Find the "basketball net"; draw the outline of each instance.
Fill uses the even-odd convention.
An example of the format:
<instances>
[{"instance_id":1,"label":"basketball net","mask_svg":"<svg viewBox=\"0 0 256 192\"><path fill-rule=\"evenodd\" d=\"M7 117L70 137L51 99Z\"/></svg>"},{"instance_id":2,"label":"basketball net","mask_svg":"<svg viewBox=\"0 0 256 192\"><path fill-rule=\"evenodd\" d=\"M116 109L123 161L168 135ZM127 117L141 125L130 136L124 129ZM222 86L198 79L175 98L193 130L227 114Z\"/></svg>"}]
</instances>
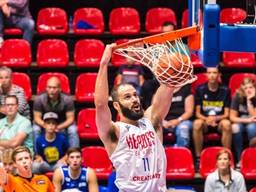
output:
<instances>
[{"instance_id":1,"label":"basketball net","mask_svg":"<svg viewBox=\"0 0 256 192\"><path fill-rule=\"evenodd\" d=\"M115 53L122 56L130 59L147 67L152 71L156 78L160 83L167 84L173 87L180 87L186 84L194 82L196 78L193 74L193 65L192 67L189 51L187 46L183 43L181 37L172 41L167 41L159 43L150 43L140 42L136 44L128 45L126 47L122 47L115 49Z\"/></svg>"}]
</instances>

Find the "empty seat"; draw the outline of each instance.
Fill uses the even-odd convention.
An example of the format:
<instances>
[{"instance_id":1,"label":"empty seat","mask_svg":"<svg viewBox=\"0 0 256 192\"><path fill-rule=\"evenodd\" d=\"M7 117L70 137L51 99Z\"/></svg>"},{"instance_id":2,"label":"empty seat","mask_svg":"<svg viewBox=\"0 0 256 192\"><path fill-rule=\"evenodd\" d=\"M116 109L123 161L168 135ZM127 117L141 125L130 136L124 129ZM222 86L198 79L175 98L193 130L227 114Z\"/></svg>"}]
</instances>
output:
<instances>
[{"instance_id":1,"label":"empty seat","mask_svg":"<svg viewBox=\"0 0 256 192\"><path fill-rule=\"evenodd\" d=\"M191 53L191 61L192 65L196 68L199 68L204 66L202 61L200 59L198 55L194 53Z\"/></svg>"},{"instance_id":2,"label":"empty seat","mask_svg":"<svg viewBox=\"0 0 256 192\"><path fill-rule=\"evenodd\" d=\"M83 39L85 40L80 40L76 43L75 47L74 56L74 62L77 67L99 67L100 61L104 51L104 47L105 47L103 42L99 40L93 39Z\"/></svg>"},{"instance_id":3,"label":"empty seat","mask_svg":"<svg viewBox=\"0 0 256 192\"><path fill-rule=\"evenodd\" d=\"M251 68L255 67L255 57L254 53L240 52L223 52L223 60L224 66L231 68Z\"/></svg>"},{"instance_id":4,"label":"empty seat","mask_svg":"<svg viewBox=\"0 0 256 192\"><path fill-rule=\"evenodd\" d=\"M250 147L252 148L247 148L243 150L241 157L241 173L244 175L245 179L251 180L255 180L256 178L256 148L254 148Z\"/></svg>"},{"instance_id":5,"label":"empty seat","mask_svg":"<svg viewBox=\"0 0 256 192\"><path fill-rule=\"evenodd\" d=\"M220 13L220 22L223 23L227 23L231 24L236 23L242 23L240 22L244 21L247 16L246 11L240 8L224 8L226 9L222 9Z\"/></svg>"},{"instance_id":6,"label":"empty seat","mask_svg":"<svg viewBox=\"0 0 256 192\"><path fill-rule=\"evenodd\" d=\"M238 74L233 74L229 80L229 86L231 93L232 97L234 95L236 91L240 86L244 78L248 78L246 77L254 79L256 82L256 75L252 73L236 73Z\"/></svg>"},{"instance_id":7,"label":"empty seat","mask_svg":"<svg viewBox=\"0 0 256 192\"><path fill-rule=\"evenodd\" d=\"M4 34L9 35L22 35L23 33L22 29L18 28L5 28L4 30Z\"/></svg>"},{"instance_id":8,"label":"empty seat","mask_svg":"<svg viewBox=\"0 0 256 192\"><path fill-rule=\"evenodd\" d=\"M77 9L74 14L73 25L73 29L75 34L102 34L104 31L104 20L102 11L96 8L79 8L81 9Z\"/></svg>"},{"instance_id":9,"label":"empty seat","mask_svg":"<svg viewBox=\"0 0 256 192\"><path fill-rule=\"evenodd\" d=\"M182 179L193 179L195 171L194 172L194 167L192 154L190 150L184 147L166 147L165 149L167 160L167 167L166 178L169 180Z\"/></svg>"},{"instance_id":10,"label":"empty seat","mask_svg":"<svg viewBox=\"0 0 256 192\"><path fill-rule=\"evenodd\" d=\"M216 159L217 155L220 150L225 149L222 147L217 146L215 147L209 147L204 149L201 153L200 160L200 164L199 171L202 177L205 178L212 172L215 171L216 167ZM231 156L231 166L233 169L234 165L234 161L233 156L231 151L229 149L229 152Z\"/></svg>"},{"instance_id":11,"label":"empty seat","mask_svg":"<svg viewBox=\"0 0 256 192\"><path fill-rule=\"evenodd\" d=\"M36 23L38 33L40 34L47 35L63 35L67 33L68 31L68 21L66 11L60 8L44 8L39 11L37 19L37 25Z\"/></svg>"},{"instance_id":12,"label":"empty seat","mask_svg":"<svg viewBox=\"0 0 256 192\"><path fill-rule=\"evenodd\" d=\"M99 138L96 125L95 118L95 112L96 112L94 108L88 108L82 110L78 113L77 126L79 137L80 139L85 140L99 140Z\"/></svg>"},{"instance_id":13,"label":"empty seat","mask_svg":"<svg viewBox=\"0 0 256 192\"><path fill-rule=\"evenodd\" d=\"M32 93L31 83L30 78L26 73L17 72L13 72L12 75L12 83L17 85L23 88L24 90L25 96L27 101L31 99Z\"/></svg>"},{"instance_id":14,"label":"empty seat","mask_svg":"<svg viewBox=\"0 0 256 192\"><path fill-rule=\"evenodd\" d=\"M104 147L98 146L92 146L88 147L84 147L82 150L83 158L83 162L84 166L86 166L92 168L96 171L97 178L101 180L107 180L112 171L112 164Z\"/></svg>"},{"instance_id":15,"label":"empty seat","mask_svg":"<svg viewBox=\"0 0 256 192\"><path fill-rule=\"evenodd\" d=\"M116 67L119 67L127 62L126 58L122 56L115 53L115 52L112 54L111 61L112 65ZM124 43L128 41L128 39L120 39L114 42L118 45L119 44L120 44Z\"/></svg>"},{"instance_id":16,"label":"empty seat","mask_svg":"<svg viewBox=\"0 0 256 192\"><path fill-rule=\"evenodd\" d=\"M177 26L176 16L174 11L172 9L168 8L152 8L148 10L146 16L146 21L145 23L146 31L150 33L158 33L162 32L162 27L165 22L170 22Z\"/></svg>"},{"instance_id":17,"label":"empty seat","mask_svg":"<svg viewBox=\"0 0 256 192\"><path fill-rule=\"evenodd\" d=\"M189 10L187 9L183 11L182 16L181 27L184 28L189 27ZM199 21L199 24L202 25L203 17L201 9L199 12L199 17L198 15L199 19L198 17Z\"/></svg>"},{"instance_id":18,"label":"empty seat","mask_svg":"<svg viewBox=\"0 0 256 192\"><path fill-rule=\"evenodd\" d=\"M30 45L26 40L20 39L7 39L9 40L5 40L3 44L1 54L2 52L1 60L3 65L10 67L29 67L30 64L32 59Z\"/></svg>"},{"instance_id":19,"label":"empty seat","mask_svg":"<svg viewBox=\"0 0 256 192\"><path fill-rule=\"evenodd\" d=\"M95 85L97 74L98 73L84 73L82 74L81 74L77 77L76 81L75 96L77 101L80 102L92 102L94 101Z\"/></svg>"},{"instance_id":20,"label":"empty seat","mask_svg":"<svg viewBox=\"0 0 256 192\"><path fill-rule=\"evenodd\" d=\"M70 94L70 89L69 80L67 76L63 73L52 72L48 72L48 73L41 74L38 79L37 88L37 94L39 94L45 91L46 90L47 80L52 77L58 77L56 78L60 79L61 85L61 90L65 93Z\"/></svg>"},{"instance_id":21,"label":"empty seat","mask_svg":"<svg viewBox=\"0 0 256 192\"><path fill-rule=\"evenodd\" d=\"M256 192L256 187L255 187L253 188L248 192Z\"/></svg>"},{"instance_id":22,"label":"empty seat","mask_svg":"<svg viewBox=\"0 0 256 192\"><path fill-rule=\"evenodd\" d=\"M37 55L37 66L40 67L65 67L67 66L69 61L69 57L68 48L66 42L62 40L58 39L45 39L47 40L43 40L38 44Z\"/></svg>"},{"instance_id":23,"label":"empty seat","mask_svg":"<svg viewBox=\"0 0 256 192\"><path fill-rule=\"evenodd\" d=\"M133 8L129 8L119 7L121 8L116 8L111 11L109 21L109 29L111 34L116 35L117 35L138 34L140 31L140 21L139 14L137 10Z\"/></svg>"}]
</instances>

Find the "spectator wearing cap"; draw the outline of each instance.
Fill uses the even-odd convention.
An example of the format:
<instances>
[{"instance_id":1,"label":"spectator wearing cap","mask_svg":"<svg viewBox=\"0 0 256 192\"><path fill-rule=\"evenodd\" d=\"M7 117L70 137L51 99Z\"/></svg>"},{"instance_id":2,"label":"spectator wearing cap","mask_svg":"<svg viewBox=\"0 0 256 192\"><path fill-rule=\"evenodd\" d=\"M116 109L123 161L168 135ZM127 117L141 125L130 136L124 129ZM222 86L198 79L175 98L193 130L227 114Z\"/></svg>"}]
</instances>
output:
<instances>
[{"instance_id":1,"label":"spectator wearing cap","mask_svg":"<svg viewBox=\"0 0 256 192\"><path fill-rule=\"evenodd\" d=\"M39 95L35 97L33 108L33 112L34 120L35 124L33 125L34 143L40 134L42 130L43 133L45 128L45 123L42 117L45 113L49 112L53 112L57 114L58 118L57 125L54 132L62 132L67 134L70 147L79 147L79 138L77 132L77 128L75 124L75 111L73 98L71 96L61 92L61 85L60 80L56 77L51 77L47 82L46 88L46 92Z\"/></svg>"},{"instance_id":2,"label":"spectator wearing cap","mask_svg":"<svg viewBox=\"0 0 256 192\"><path fill-rule=\"evenodd\" d=\"M45 133L40 135L37 139L35 148L36 150L36 157L33 166L33 172L41 174L52 171L61 166L66 164L66 159L65 154L68 148L68 142L65 135L63 133L55 132L56 128L57 128L58 116L56 113L52 112L48 112L44 114L43 118L45 129Z\"/></svg>"},{"instance_id":3,"label":"spectator wearing cap","mask_svg":"<svg viewBox=\"0 0 256 192\"><path fill-rule=\"evenodd\" d=\"M5 99L4 104L6 113L6 117L2 118L0 121L0 149L3 149L14 148L18 146L23 145L27 147L32 151L33 151L33 147L32 130L31 122L25 117L19 114L18 110L19 104L17 96L13 95L7 95Z\"/></svg>"}]
</instances>

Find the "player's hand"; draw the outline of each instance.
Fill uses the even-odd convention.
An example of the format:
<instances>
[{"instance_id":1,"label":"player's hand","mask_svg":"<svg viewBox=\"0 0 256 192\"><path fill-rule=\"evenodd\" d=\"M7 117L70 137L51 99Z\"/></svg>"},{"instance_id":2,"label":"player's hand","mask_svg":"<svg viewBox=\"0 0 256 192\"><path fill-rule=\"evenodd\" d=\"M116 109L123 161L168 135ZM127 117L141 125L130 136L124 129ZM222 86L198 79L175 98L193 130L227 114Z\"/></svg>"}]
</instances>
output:
<instances>
[{"instance_id":1,"label":"player's hand","mask_svg":"<svg viewBox=\"0 0 256 192\"><path fill-rule=\"evenodd\" d=\"M114 43L106 45L103 55L101 59L100 65L108 65L108 64L110 61L112 55L113 47L117 46L115 45L117 44Z\"/></svg>"}]
</instances>

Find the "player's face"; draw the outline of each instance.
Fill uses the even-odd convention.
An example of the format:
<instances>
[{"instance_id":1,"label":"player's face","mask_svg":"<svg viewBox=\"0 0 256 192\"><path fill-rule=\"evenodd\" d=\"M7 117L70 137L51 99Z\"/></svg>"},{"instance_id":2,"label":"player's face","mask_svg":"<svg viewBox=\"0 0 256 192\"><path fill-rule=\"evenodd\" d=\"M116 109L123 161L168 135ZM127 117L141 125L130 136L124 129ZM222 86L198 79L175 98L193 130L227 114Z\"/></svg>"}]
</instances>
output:
<instances>
[{"instance_id":1,"label":"player's face","mask_svg":"<svg viewBox=\"0 0 256 192\"><path fill-rule=\"evenodd\" d=\"M68 157L67 161L71 169L75 170L80 169L80 168L82 161L82 157L80 152L72 152Z\"/></svg>"},{"instance_id":2,"label":"player's face","mask_svg":"<svg viewBox=\"0 0 256 192\"><path fill-rule=\"evenodd\" d=\"M1 71L0 74L0 84L2 87L3 88L7 88L11 86L11 74L7 71Z\"/></svg>"},{"instance_id":3,"label":"player's face","mask_svg":"<svg viewBox=\"0 0 256 192\"><path fill-rule=\"evenodd\" d=\"M225 170L229 168L230 166L230 161L227 153L224 153L220 155L217 160L217 168L220 170Z\"/></svg>"},{"instance_id":4,"label":"player's face","mask_svg":"<svg viewBox=\"0 0 256 192\"><path fill-rule=\"evenodd\" d=\"M218 82L219 74L219 72L217 68L207 68L207 72L208 82L210 83L214 83Z\"/></svg>"},{"instance_id":5,"label":"player's face","mask_svg":"<svg viewBox=\"0 0 256 192\"><path fill-rule=\"evenodd\" d=\"M25 151L23 152L21 152L16 155L15 160L14 166L16 167L19 174L20 175L26 177L32 176L31 175L32 163L32 159L29 153Z\"/></svg>"},{"instance_id":6,"label":"player's face","mask_svg":"<svg viewBox=\"0 0 256 192\"><path fill-rule=\"evenodd\" d=\"M133 120L137 120L143 117L144 113L141 105L139 96L137 94L136 89L132 86L130 85L120 86L118 93L119 99L119 104L121 112L126 118Z\"/></svg>"}]
</instances>

